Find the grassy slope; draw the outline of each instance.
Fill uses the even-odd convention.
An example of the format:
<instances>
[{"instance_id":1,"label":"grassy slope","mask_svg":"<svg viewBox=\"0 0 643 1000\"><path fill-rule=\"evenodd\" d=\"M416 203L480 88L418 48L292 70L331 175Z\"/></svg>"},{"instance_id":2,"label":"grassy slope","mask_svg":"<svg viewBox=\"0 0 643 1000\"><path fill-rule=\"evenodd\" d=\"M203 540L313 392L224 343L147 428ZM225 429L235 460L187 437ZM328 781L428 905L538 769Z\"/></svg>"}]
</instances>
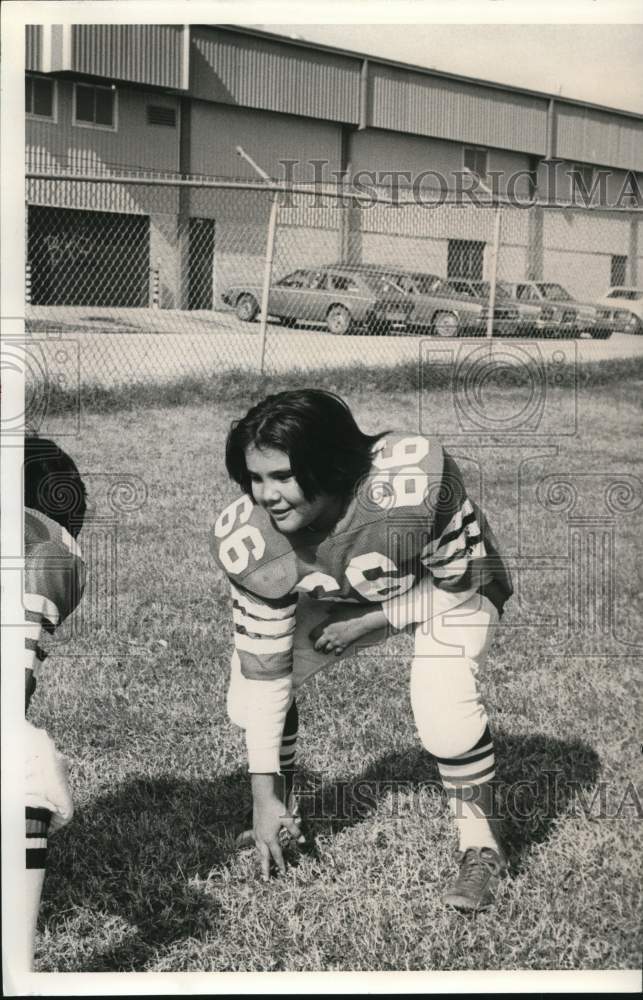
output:
<instances>
[{"instance_id":1,"label":"grassy slope","mask_svg":"<svg viewBox=\"0 0 643 1000\"><path fill-rule=\"evenodd\" d=\"M636 968L640 962L638 883L641 826L630 800L617 820L583 815L568 783L588 789L605 780L613 809L638 765L635 670L640 662L615 655L573 656L579 645L565 645L554 628L512 629L524 613L513 607L489 659L483 686L497 740L502 787L528 778L516 801L529 817L510 822L513 877L502 884L496 910L471 920L442 909L439 897L454 870L454 835L442 800L432 787L437 772L421 751L412 722L408 693L408 640L386 655L369 652L316 677L300 699L302 767L309 777L324 780L315 802L315 850L294 859L286 878L264 886L257 877L252 853L232 854L234 829L249 802L241 736L224 719L229 630L225 587L212 568L205 536L214 512L233 495L222 468L222 447L229 420L244 410L244 403L209 404L84 415L81 437L68 446L87 475L96 513L107 513L104 472L138 473L150 488L148 505L120 520L118 531L118 625L76 638L48 661L35 702L34 721L46 726L71 759L77 814L71 827L55 838L45 892L38 964L42 971ZM527 467L526 492L553 469L638 473L634 452L640 383L586 389L580 396L580 434L562 441L560 456ZM484 452L491 518L501 539L511 546L515 530L514 468L493 448ZM376 395L345 392L364 428L415 426L418 401L410 391ZM635 584L636 518L621 517L617 525L617 602L619 627L631 632ZM565 598L565 572L529 577L530 608L555 613ZM534 517L528 544L552 550L553 520L538 520L533 496L523 510ZM361 777L373 785L370 806L351 805L350 786ZM547 770L558 772L558 792L547 796ZM406 783L393 791L375 783L392 777ZM334 802L347 797L341 820Z\"/></svg>"}]
</instances>

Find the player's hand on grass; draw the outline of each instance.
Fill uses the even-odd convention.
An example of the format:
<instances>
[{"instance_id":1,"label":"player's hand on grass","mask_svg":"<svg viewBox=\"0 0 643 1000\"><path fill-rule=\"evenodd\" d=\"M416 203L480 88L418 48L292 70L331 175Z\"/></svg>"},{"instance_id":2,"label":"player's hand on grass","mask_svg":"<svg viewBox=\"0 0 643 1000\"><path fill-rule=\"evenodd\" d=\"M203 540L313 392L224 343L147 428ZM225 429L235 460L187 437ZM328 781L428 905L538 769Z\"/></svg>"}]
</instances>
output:
<instances>
[{"instance_id":1,"label":"player's hand on grass","mask_svg":"<svg viewBox=\"0 0 643 1000\"><path fill-rule=\"evenodd\" d=\"M45 730L37 728L25 720L26 782L26 804L34 807L48 809L52 814L49 826L49 834L55 833L69 822L73 815L73 804L68 781L68 768L66 759L57 751L54 743Z\"/></svg>"},{"instance_id":2,"label":"player's hand on grass","mask_svg":"<svg viewBox=\"0 0 643 1000\"><path fill-rule=\"evenodd\" d=\"M299 844L306 842L300 827L301 819L290 814L276 793L274 775L252 774L253 805L253 830L256 848L260 863L261 875L264 881L269 880L272 863L280 874L285 874L285 862L282 849L291 837Z\"/></svg>"},{"instance_id":3,"label":"player's hand on grass","mask_svg":"<svg viewBox=\"0 0 643 1000\"><path fill-rule=\"evenodd\" d=\"M311 631L310 638L314 645L315 650L324 653L332 653L340 655L351 645L368 635L387 626L387 619L379 606L362 608L351 605L337 607L328 617Z\"/></svg>"}]
</instances>

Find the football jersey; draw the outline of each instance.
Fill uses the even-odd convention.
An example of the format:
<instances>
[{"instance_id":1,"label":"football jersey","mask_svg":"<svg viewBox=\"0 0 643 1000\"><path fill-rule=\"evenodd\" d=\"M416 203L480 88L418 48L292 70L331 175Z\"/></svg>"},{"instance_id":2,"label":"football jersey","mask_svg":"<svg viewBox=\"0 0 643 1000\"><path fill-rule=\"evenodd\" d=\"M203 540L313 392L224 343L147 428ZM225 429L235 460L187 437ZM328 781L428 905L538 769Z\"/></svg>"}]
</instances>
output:
<instances>
[{"instance_id":1,"label":"football jersey","mask_svg":"<svg viewBox=\"0 0 643 1000\"><path fill-rule=\"evenodd\" d=\"M453 606L477 590L488 595L500 610L513 591L509 574L501 559L492 532L478 507L468 498L458 465L434 438L392 432L375 443L370 474L361 482L335 527L322 534L306 529L290 535L277 531L267 511L245 494L221 512L212 531L214 557L231 582L236 645L245 677L257 679L281 678L291 672L296 609L299 593L323 600L381 605L385 608L428 577L437 589L454 594Z\"/></svg>"},{"instance_id":2,"label":"football jersey","mask_svg":"<svg viewBox=\"0 0 643 1000\"><path fill-rule=\"evenodd\" d=\"M42 513L27 507L24 513L24 542L25 562L23 596L26 633L24 652L26 676L26 699L27 705L35 687L35 677L39 665L46 656L38 641L43 630L52 633L75 609L81 598L85 582L85 568L77 542L63 527Z\"/></svg>"}]
</instances>

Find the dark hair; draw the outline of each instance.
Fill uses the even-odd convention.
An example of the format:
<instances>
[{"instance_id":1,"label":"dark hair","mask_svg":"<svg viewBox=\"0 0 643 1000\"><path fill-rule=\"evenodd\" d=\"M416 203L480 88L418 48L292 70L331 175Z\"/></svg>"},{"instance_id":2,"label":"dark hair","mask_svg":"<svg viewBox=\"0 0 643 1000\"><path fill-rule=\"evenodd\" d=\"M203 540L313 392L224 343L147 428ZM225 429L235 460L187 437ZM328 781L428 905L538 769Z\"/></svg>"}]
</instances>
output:
<instances>
[{"instance_id":1,"label":"dark hair","mask_svg":"<svg viewBox=\"0 0 643 1000\"><path fill-rule=\"evenodd\" d=\"M27 434L25 438L24 467L24 505L44 514L62 526L75 538L81 530L86 510L86 488L74 461L50 439L42 438L35 434Z\"/></svg>"},{"instance_id":2,"label":"dark hair","mask_svg":"<svg viewBox=\"0 0 643 1000\"><path fill-rule=\"evenodd\" d=\"M253 495L244 452L249 446L282 451L289 456L292 472L306 498L311 500L323 493L345 497L351 496L360 481L368 474L372 460L371 451L374 444L384 434L368 435L360 430L347 404L339 397L328 391L316 389L301 389L270 395L249 410L245 417L233 423L226 444L226 467L231 478L239 484L246 494Z\"/></svg>"}]
</instances>

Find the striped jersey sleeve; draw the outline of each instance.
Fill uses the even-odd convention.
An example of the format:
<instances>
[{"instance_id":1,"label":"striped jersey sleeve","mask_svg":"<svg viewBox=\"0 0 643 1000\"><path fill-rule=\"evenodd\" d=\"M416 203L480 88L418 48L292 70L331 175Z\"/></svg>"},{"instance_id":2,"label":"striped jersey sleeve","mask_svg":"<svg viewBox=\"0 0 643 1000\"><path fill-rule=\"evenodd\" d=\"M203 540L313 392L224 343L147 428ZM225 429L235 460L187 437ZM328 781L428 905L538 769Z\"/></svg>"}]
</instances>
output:
<instances>
[{"instance_id":1,"label":"striped jersey sleeve","mask_svg":"<svg viewBox=\"0 0 643 1000\"><path fill-rule=\"evenodd\" d=\"M428 542L421 555L421 561L433 578L436 586L448 591L459 591L466 590L484 581L476 579L482 569L486 554L484 541L476 513L470 500L466 497L461 506L442 530L438 537Z\"/></svg>"},{"instance_id":2,"label":"striped jersey sleeve","mask_svg":"<svg viewBox=\"0 0 643 1000\"><path fill-rule=\"evenodd\" d=\"M290 594L278 599L260 598L230 580L235 648L239 656L242 673L245 677L255 680L273 680L291 675L297 601L297 594Z\"/></svg>"},{"instance_id":3,"label":"striped jersey sleeve","mask_svg":"<svg viewBox=\"0 0 643 1000\"><path fill-rule=\"evenodd\" d=\"M493 536L483 514L468 497L458 465L445 451L442 490L444 498L436 510L429 537L421 552L420 561L430 575L436 587L446 592L457 593L482 590L492 584L500 575L504 579L507 574L499 559ZM511 592L511 587L507 577L507 597Z\"/></svg>"}]
</instances>

